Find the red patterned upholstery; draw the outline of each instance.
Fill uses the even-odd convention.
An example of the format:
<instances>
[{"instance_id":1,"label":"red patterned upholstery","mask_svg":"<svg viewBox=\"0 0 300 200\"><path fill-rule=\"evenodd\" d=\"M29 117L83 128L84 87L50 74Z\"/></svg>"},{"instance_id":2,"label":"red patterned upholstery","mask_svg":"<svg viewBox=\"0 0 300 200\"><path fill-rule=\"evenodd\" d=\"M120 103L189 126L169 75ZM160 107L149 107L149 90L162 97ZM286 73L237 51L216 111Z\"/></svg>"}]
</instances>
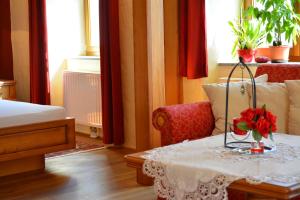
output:
<instances>
[{"instance_id":1,"label":"red patterned upholstery","mask_svg":"<svg viewBox=\"0 0 300 200\"><path fill-rule=\"evenodd\" d=\"M191 139L202 138L208 136L210 136L214 127L214 119L213 114L211 108L211 104L208 102L199 102L201 103L185 104L175 105L163 107L159 108L153 112L153 116L152 121L155 128L161 132L161 136L162 146L177 143L187 139ZM300 79L300 64L261 64L257 69L255 76L258 76L264 74L268 74L269 78L268 82L284 82L284 80L293 80ZM245 195L243 193L231 190L229 193L229 199L236 200L243 200ZM300 200L300 197L295 199Z\"/></svg>"},{"instance_id":2,"label":"red patterned upholstery","mask_svg":"<svg viewBox=\"0 0 300 200\"><path fill-rule=\"evenodd\" d=\"M194 139L201 138L209 136L214 128L214 119L211 108L211 104L208 102L199 102L201 103L186 104L170 106L162 107L154 111L152 120L155 128L161 132L162 144L163 146L180 142L187 139Z\"/></svg>"},{"instance_id":3,"label":"red patterned upholstery","mask_svg":"<svg viewBox=\"0 0 300 200\"><path fill-rule=\"evenodd\" d=\"M263 64L259 66L256 72L256 76L259 76L263 74L268 74L268 82L284 82L284 80L293 80L300 79L300 64Z\"/></svg>"}]
</instances>

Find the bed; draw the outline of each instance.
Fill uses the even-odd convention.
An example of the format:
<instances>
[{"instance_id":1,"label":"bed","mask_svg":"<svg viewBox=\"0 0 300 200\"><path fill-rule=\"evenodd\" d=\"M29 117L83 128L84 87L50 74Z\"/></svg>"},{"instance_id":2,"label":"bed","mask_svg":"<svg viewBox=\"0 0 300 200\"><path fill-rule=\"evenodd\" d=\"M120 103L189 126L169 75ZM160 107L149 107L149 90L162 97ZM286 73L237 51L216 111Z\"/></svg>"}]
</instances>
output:
<instances>
[{"instance_id":1,"label":"bed","mask_svg":"<svg viewBox=\"0 0 300 200\"><path fill-rule=\"evenodd\" d=\"M0 100L0 177L20 173L45 169L45 154L63 150L70 149L75 147L75 123L73 118L66 118L64 108L55 106L48 106L19 102L4 100Z\"/></svg>"}]
</instances>

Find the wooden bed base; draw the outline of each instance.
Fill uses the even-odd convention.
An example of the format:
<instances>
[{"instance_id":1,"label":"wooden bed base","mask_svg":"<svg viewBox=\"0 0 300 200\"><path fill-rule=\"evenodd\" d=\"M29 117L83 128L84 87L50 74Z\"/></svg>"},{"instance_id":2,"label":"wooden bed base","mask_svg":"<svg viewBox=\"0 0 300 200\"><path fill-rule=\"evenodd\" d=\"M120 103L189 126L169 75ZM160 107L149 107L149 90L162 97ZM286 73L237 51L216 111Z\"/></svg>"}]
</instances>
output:
<instances>
[{"instance_id":1,"label":"wooden bed base","mask_svg":"<svg viewBox=\"0 0 300 200\"><path fill-rule=\"evenodd\" d=\"M0 128L0 177L15 174L39 170L43 170L45 167L45 154L70 149L75 148L75 120L72 118L66 118L66 119L33 124L4 128Z\"/></svg>"}]
</instances>

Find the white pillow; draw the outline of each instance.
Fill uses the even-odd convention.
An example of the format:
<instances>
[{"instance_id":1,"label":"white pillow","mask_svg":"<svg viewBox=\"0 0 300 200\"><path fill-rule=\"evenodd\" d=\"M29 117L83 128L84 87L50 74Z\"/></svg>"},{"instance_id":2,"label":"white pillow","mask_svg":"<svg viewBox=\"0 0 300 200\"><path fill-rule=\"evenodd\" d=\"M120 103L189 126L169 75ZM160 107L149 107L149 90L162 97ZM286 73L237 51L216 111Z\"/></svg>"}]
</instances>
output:
<instances>
[{"instance_id":1,"label":"white pillow","mask_svg":"<svg viewBox=\"0 0 300 200\"><path fill-rule=\"evenodd\" d=\"M226 132L225 131L225 115L226 93L226 82L221 84L212 84L202 85L211 103L214 116L215 120L215 128L212 134L214 135ZM230 82L229 98L229 102L228 123L232 123L233 118L238 117L242 111L248 108L250 104L249 101L249 97L247 91L243 94L241 92L241 86L244 84L241 82ZM254 79L257 83L262 82L267 82L268 78L268 74L264 74ZM247 88L246 82L244 83L246 90Z\"/></svg>"},{"instance_id":2,"label":"white pillow","mask_svg":"<svg viewBox=\"0 0 300 200\"><path fill-rule=\"evenodd\" d=\"M289 109L289 117L288 130L289 134L291 134L300 135L300 80L289 80L285 82L288 92L290 106Z\"/></svg>"},{"instance_id":3,"label":"white pillow","mask_svg":"<svg viewBox=\"0 0 300 200\"><path fill-rule=\"evenodd\" d=\"M277 116L277 130L276 132L284 133L288 133L288 115L289 109L288 92L286 87L284 83L257 83L256 86L257 104L257 108L261 107L265 104L268 111L272 112L273 114ZM250 102L252 105L252 94L249 90L251 87L250 83L248 86L248 90L250 98Z\"/></svg>"}]
</instances>

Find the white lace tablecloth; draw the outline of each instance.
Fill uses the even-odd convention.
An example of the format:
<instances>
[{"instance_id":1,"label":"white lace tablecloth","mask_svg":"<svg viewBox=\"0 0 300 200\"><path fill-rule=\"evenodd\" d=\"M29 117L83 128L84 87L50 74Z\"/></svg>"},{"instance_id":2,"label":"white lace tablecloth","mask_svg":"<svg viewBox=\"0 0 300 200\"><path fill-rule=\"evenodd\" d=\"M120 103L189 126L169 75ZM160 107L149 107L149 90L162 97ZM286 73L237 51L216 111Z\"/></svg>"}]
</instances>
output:
<instances>
[{"instance_id":1,"label":"white lace tablecloth","mask_svg":"<svg viewBox=\"0 0 300 200\"><path fill-rule=\"evenodd\" d=\"M232 151L223 147L223 141L224 135L213 136L202 139L191 141L186 141L182 143L154 149L147 152L143 168L144 173L154 178L154 188L156 193L161 197L171 200L183 200L201 199L205 200L212 199L216 200L227 199L227 194L226 187L231 183L236 180L244 178L251 184L257 184L263 182L279 182L282 184L288 184L300 182L300 136L295 136L284 134L274 134L274 138L277 150L260 155L247 155Z\"/></svg>"}]
</instances>

